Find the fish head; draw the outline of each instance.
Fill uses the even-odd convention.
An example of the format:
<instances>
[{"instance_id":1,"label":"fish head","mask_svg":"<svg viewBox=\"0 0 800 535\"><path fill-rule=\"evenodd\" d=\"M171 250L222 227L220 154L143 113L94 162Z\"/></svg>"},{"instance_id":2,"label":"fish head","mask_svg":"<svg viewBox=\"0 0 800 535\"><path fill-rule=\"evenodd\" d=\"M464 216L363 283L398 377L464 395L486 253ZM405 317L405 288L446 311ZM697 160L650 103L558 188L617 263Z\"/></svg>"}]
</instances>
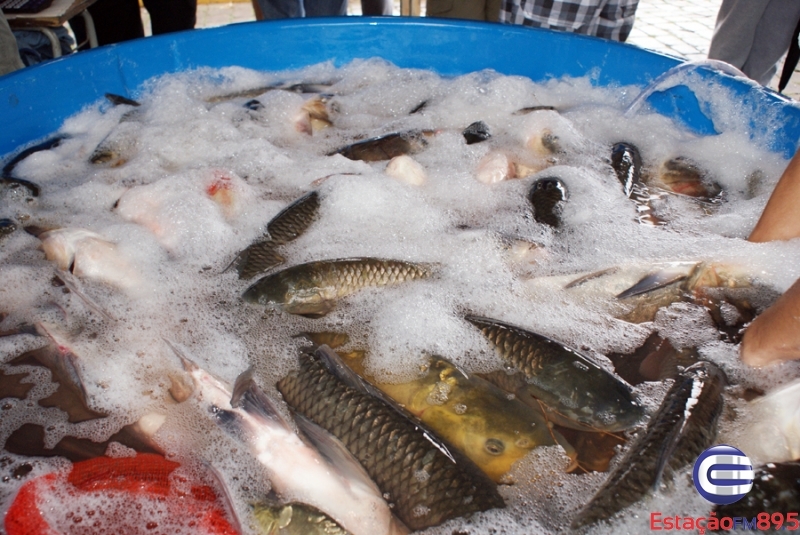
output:
<instances>
[{"instance_id":1,"label":"fish head","mask_svg":"<svg viewBox=\"0 0 800 535\"><path fill-rule=\"evenodd\" d=\"M617 392L611 393L605 392L605 403L600 404L596 411L587 418L577 418L576 421L583 421L589 425L603 431L614 432L632 428L641 421L645 413L641 404L635 399L630 390L621 385Z\"/></svg>"},{"instance_id":2,"label":"fish head","mask_svg":"<svg viewBox=\"0 0 800 535\"><path fill-rule=\"evenodd\" d=\"M510 470L514 462L524 457L536 446L554 444L549 428L541 413L515 399L490 383L476 376L465 374L448 363L445 367L435 360L430 364L438 379L434 387L428 389L427 405L422 416L423 421L471 459L493 480L498 481Z\"/></svg>"},{"instance_id":3,"label":"fish head","mask_svg":"<svg viewBox=\"0 0 800 535\"><path fill-rule=\"evenodd\" d=\"M538 446L551 445L555 443L545 420L530 408L520 403L494 403L487 399L477 399L471 404L461 404L455 407L453 412L460 417L461 423L458 432L464 453L492 479L498 482L510 471L514 463L523 458Z\"/></svg>"}]
</instances>

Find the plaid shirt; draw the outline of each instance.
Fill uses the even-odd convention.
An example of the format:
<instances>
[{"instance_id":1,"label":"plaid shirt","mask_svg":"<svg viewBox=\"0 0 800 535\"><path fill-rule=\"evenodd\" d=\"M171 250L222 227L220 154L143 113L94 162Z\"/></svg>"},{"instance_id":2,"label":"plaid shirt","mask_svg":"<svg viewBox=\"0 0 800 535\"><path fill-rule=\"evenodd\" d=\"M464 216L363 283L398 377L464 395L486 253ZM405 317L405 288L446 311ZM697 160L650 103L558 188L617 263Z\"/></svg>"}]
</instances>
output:
<instances>
[{"instance_id":1,"label":"plaid shirt","mask_svg":"<svg viewBox=\"0 0 800 535\"><path fill-rule=\"evenodd\" d=\"M503 0L500 12L500 22L553 29L584 34L621 41L626 40L633 26L635 13L639 0Z\"/></svg>"}]
</instances>

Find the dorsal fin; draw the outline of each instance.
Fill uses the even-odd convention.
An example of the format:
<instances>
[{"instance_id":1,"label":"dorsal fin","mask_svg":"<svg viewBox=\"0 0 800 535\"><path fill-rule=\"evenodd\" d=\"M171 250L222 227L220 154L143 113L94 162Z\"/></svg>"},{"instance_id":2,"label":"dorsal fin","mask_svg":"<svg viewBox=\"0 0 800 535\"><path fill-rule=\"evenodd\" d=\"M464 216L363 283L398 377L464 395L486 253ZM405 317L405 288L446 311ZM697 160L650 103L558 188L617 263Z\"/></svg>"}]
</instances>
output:
<instances>
[{"instance_id":1,"label":"dorsal fin","mask_svg":"<svg viewBox=\"0 0 800 535\"><path fill-rule=\"evenodd\" d=\"M292 430L291 426L287 422L280 413L274 403L260 388L254 380L254 369L251 367L238 376L234 384L232 397L230 402L232 407L236 408L240 408L246 412L258 418L279 424L286 429Z\"/></svg>"}]
</instances>

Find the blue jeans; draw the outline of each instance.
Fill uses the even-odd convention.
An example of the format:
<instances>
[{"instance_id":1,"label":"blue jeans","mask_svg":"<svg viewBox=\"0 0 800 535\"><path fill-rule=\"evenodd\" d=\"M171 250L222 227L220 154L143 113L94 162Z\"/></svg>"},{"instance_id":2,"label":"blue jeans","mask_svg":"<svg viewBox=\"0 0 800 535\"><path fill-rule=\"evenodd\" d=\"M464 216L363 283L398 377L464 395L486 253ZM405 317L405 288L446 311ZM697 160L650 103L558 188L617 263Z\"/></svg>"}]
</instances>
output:
<instances>
[{"instance_id":1,"label":"blue jeans","mask_svg":"<svg viewBox=\"0 0 800 535\"><path fill-rule=\"evenodd\" d=\"M347 0L257 0L263 14L266 20L289 18L333 16L342 16L346 15L347 7Z\"/></svg>"}]
</instances>

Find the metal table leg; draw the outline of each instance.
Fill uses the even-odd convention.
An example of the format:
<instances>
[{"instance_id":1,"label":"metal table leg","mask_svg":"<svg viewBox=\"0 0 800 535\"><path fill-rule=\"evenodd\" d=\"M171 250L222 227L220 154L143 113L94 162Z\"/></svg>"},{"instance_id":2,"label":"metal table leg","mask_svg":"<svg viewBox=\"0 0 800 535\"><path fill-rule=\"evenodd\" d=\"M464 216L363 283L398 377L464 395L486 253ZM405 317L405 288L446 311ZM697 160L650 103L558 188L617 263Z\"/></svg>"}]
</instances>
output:
<instances>
[{"instance_id":1,"label":"metal table leg","mask_svg":"<svg viewBox=\"0 0 800 535\"><path fill-rule=\"evenodd\" d=\"M98 43L94 24L91 15L85 8L81 13L81 15L85 21L86 31L89 41L90 48L94 48L98 47Z\"/></svg>"},{"instance_id":2,"label":"metal table leg","mask_svg":"<svg viewBox=\"0 0 800 535\"><path fill-rule=\"evenodd\" d=\"M29 29L36 30L42 32L49 40L51 44L53 52L53 58L61 57L61 45L57 35L56 35L54 31L49 28L45 27L38 27Z\"/></svg>"}]
</instances>

